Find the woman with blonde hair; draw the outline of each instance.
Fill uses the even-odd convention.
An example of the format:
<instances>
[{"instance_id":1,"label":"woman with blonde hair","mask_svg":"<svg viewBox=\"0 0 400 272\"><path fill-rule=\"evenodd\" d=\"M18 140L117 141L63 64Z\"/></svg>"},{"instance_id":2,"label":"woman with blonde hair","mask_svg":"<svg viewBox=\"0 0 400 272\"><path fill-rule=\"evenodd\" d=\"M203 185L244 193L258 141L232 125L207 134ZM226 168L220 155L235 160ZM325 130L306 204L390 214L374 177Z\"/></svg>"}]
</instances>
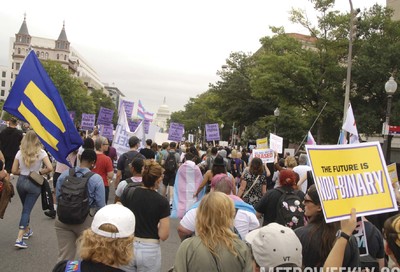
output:
<instances>
[{"instance_id":1,"label":"woman with blonde hair","mask_svg":"<svg viewBox=\"0 0 400 272\"><path fill-rule=\"evenodd\" d=\"M233 202L228 196L220 192L211 192L203 198L197 211L196 222L196 232L197 236L184 240L177 251L175 259L174 270L178 272L185 271L228 271L232 272L241 271L252 271L252 259L250 250L244 242L233 232L233 225L235 214L235 210Z\"/></svg>"},{"instance_id":2,"label":"woman with blonde hair","mask_svg":"<svg viewBox=\"0 0 400 272\"><path fill-rule=\"evenodd\" d=\"M127 271L139 271L156 272L161 271L161 255L160 240L165 241L169 236L170 223L169 219L170 215L170 208L168 200L157 192L157 191L163 179L163 169L158 163L153 160L144 160L144 164L142 170L142 180L143 186L129 189L134 191L126 195L124 205L133 212L137 220L135 232L135 238L133 246L136 258L123 270Z\"/></svg>"},{"instance_id":3,"label":"woman with blonde hair","mask_svg":"<svg viewBox=\"0 0 400 272\"><path fill-rule=\"evenodd\" d=\"M34 171L40 175L44 175L51 172L53 169L52 165L47 154L43 149L38 137L34 131L31 130L26 133L21 142L20 148L15 157L12 168L12 174L19 175L16 187L23 207L19 224L19 230L15 246L19 248L27 248L27 244L23 240L28 239L34 233L29 226L30 218L30 214L41 192L41 186L29 179L29 174ZM41 166L43 162L44 167Z\"/></svg>"},{"instance_id":4,"label":"woman with blonde hair","mask_svg":"<svg viewBox=\"0 0 400 272\"><path fill-rule=\"evenodd\" d=\"M132 244L134 239L135 221L135 216L129 209L118 204L110 204L100 209L95 215L90 228L86 229L77 242L80 250L80 257L83 261L73 260L65 260L60 262L54 267L53 272L75 271L80 271L84 272L95 271L121 272L120 267L128 264L133 258L133 251ZM79 270L74 269L79 267Z\"/></svg>"}]
</instances>

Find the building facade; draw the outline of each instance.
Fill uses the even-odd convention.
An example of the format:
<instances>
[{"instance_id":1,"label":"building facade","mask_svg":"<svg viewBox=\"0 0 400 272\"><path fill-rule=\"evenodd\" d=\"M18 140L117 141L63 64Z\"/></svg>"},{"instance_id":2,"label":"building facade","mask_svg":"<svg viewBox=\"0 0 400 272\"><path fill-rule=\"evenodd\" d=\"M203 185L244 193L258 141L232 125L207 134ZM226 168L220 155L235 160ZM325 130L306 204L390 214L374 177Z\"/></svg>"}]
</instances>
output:
<instances>
[{"instance_id":1,"label":"building facade","mask_svg":"<svg viewBox=\"0 0 400 272\"><path fill-rule=\"evenodd\" d=\"M11 69L7 66L0 66L0 100L5 101L12 86L11 79Z\"/></svg>"},{"instance_id":2,"label":"building facade","mask_svg":"<svg viewBox=\"0 0 400 272\"><path fill-rule=\"evenodd\" d=\"M386 6L394 10L394 13L392 17L392 20L400 20L400 0L387 0L386 2Z\"/></svg>"},{"instance_id":3,"label":"building facade","mask_svg":"<svg viewBox=\"0 0 400 272\"><path fill-rule=\"evenodd\" d=\"M26 16L24 16L23 22L18 32L14 37L10 39L11 72L10 76L11 86L18 74L23 61L31 49L34 51L40 60L52 60L60 63L62 67L69 70L73 75L81 79L88 88L89 90L98 89L103 90L107 94L103 84L96 72L82 56L71 46L66 34L65 24L63 24L60 34L56 40L46 38L31 36L29 32L26 20Z\"/></svg>"}]
</instances>

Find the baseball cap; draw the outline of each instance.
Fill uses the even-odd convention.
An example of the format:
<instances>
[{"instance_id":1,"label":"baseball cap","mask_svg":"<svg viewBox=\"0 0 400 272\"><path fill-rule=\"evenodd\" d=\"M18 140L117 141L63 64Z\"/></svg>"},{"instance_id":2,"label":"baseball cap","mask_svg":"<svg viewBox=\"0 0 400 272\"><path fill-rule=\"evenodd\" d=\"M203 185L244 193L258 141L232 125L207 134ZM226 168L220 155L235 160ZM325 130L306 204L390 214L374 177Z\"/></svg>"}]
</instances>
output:
<instances>
[{"instance_id":1,"label":"baseball cap","mask_svg":"<svg viewBox=\"0 0 400 272\"><path fill-rule=\"evenodd\" d=\"M91 225L91 230L95 233L101 236L108 238L125 238L130 236L134 234L135 228L135 217L131 210L119 204L111 204L105 206L98 211L95 215ZM118 229L118 233L113 233L105 231L100 229L100 226L107 223L113 225Z\"/></svg>"},{"instance_id":2,"label":"baseball cap","mask_svg":"<svg viewBox=\"0 0 400 272\"><path fill-rule=\"evenodd\" d=\"M245 239L251 246L254 258L258 265L267 269L280 266L284 267L285 265L290 266L296 265L298 267L302 267L302 246L300 241L292 229L276 223L271 223L266 226L252 231L246 235Z\"/></svg>"}]
</instances>

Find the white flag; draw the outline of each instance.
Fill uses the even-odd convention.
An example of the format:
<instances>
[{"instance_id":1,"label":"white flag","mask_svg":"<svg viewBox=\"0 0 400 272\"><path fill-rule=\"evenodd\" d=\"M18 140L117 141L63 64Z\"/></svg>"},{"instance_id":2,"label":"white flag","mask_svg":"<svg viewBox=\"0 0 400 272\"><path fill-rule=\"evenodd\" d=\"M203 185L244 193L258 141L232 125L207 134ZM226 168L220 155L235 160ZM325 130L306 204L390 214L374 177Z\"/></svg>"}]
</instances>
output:
<instances>
[{"instance_id":1,"label":"white flag","mask_svg":"<svg viewBox=\"0 0 400 272\"><path fill-rule=\"evenodd\" d=\"M347 114L345 122L342 127L342 129L350 133L350 144L353 143L359 143L358 137L358 133L354 116L352 108L350 102L348 107Z\"/></svg>"},{"instance_id":2,"label":"white flag","mask_svg":"<svg viewBox=\"0 0 400 272\"><path fill-rule=\"evenodd\" d=\"M129 150L130 148L128 144L129 138L134 135L133 134L130 130L124 106L124 104L122 104L119 113L119 117L118 122L116 127L113 141L112 146L116 149L118 157Z\"/></svg>"}]
</instances>

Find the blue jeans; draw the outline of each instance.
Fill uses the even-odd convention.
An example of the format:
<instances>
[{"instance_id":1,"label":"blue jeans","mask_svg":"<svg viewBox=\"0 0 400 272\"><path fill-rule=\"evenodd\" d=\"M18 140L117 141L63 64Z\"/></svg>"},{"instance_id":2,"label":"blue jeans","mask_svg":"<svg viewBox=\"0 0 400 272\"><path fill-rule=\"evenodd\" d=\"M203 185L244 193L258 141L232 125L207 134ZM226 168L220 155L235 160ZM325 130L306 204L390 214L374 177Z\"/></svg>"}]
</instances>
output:
<instances>
[{"instance_id":1,"label":"blue jeans","mask_svg":"<svg viewBox=\"0 0 400 272\"><path fill-rule=\"evenodd\" d=\"M127 266L121 268L122 270L132 272L161 272L161 251L160 244L152 243L145 243L137 241L134 241L134 260Z\"/></svg>"},{"instance_id":2,"label":"blue jeans","mask_svg":"<svg viewBox=\"0 0 400 272\"><path fill-rule=\"evenodd\" d=\"M17 182L17 191L21 201L23 207L20 221L19 225L19 229L24 229L29 226L30 216L32 210L38 198L41 193L41 187L35 184L29 180L28 176L20 175Z\"/></svg>"}]
</instances>

